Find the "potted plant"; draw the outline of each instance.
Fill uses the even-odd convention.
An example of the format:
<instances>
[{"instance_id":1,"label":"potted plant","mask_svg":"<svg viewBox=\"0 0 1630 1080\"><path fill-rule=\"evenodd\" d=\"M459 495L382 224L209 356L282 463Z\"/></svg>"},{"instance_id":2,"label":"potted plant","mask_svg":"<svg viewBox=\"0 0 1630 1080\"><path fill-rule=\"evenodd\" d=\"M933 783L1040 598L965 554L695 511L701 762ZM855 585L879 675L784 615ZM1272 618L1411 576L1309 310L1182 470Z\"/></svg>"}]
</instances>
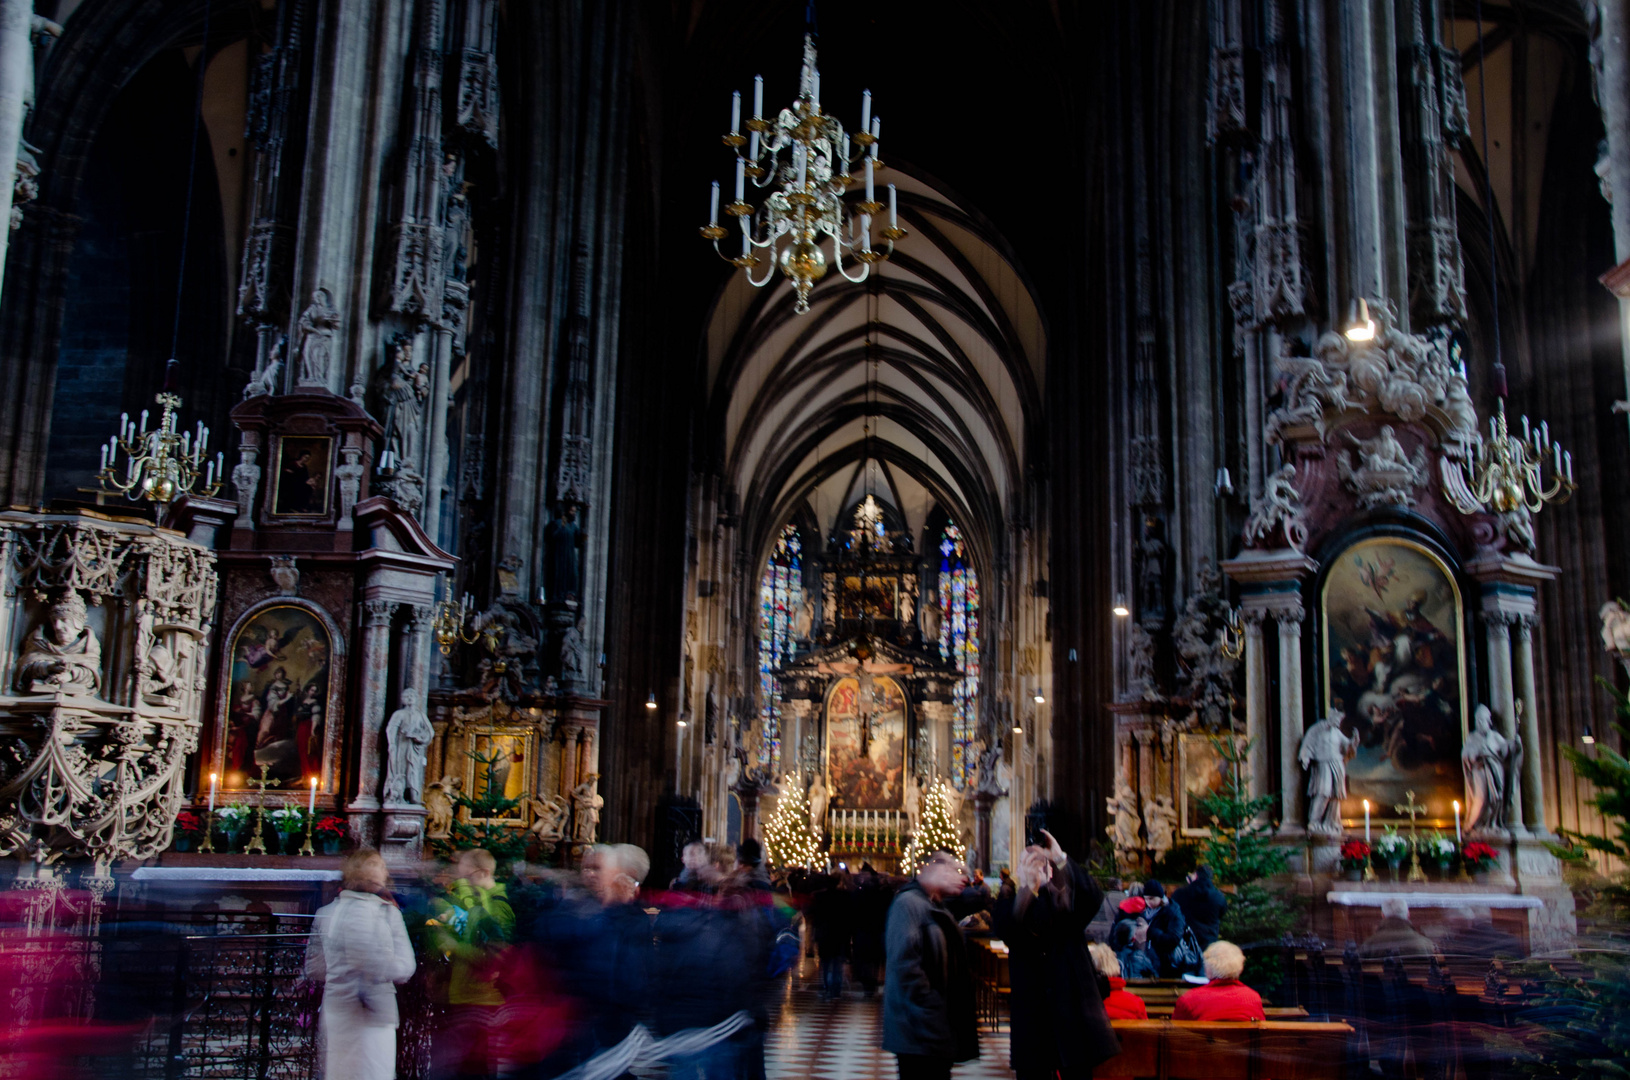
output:
<instances>
[{"instance_id":1,"label":"potted plant","mask_svg":"<svg viewBox=\"0 0 1630 1080\"><path fill-rule=\"evenodd\" d=\"M1409 841L1390 826L1385 828L1375 846L1378 854L1392 872L1395 881L1397 878L1398 870L1409 853Z\"/></svg>"},{"instance_id":2,"label":"potted plant","mask_svg":"<svg viewBox=\"0 0 1630 1080\"><path fill-rule=\"evenodd\" d=\"M1497 855L1494 849L1486 843L1479 841L1470 841L1461 848L1461 856L1466 869L1475 874L1486 874L1496 863Z\"/></svg>"},{"instance_id":3,"label":"potted plant","mask_svg":"<svg viewBox=\"0 0 1630 1080\"><path fill-rule=\"evenodd\" d=\"M319 819L314 828L314 838L323 855L337 855L348 833L347 823L342 817L330 815Z\"/></svg>"},{"instance_id":4,"label":"potted plant","mask_svg":"<svg viewBox=\"0 0 1630 1080\"><path fill-rule=\"evenodd\" d=\"M221 807L216 813L216 822L225 840L225 850L232 851L238 848L249 822L252 812L248 806L241 803L234 803Z\"/></svg>"},{"instance_id":5,"label":"potted plant","mask_svg":"<svg viewBox=\"0 0 1630 1080\"><path fill-rule=\"evenodd\" d=\"M181 810L177 816L174 828L173 847L176 852L190 852L203 833L203 823L199 816L188 810Z\"/></svg>"},{"instance_id":6,"label":"potted plant","mask_svg":"<svg viewBox=\"0 0 1630 1080\"><path fill-rule=\"evenodd\" d=\"M304 827L304 812L296 806L284 806L270 812L268 816L280 839L280 849L290 854L296 853L301 845L301 837Z\"/></svg>"},{"instance_id":7,"label":"potted plant","mask_svg":"<svg viewBox=\"0 0 1630 1080\"><path fill-rule=\"evenodd\" d=\"M1349 880L1361 880L1363 870L1372 857L1372 847L1363 841L1355 839L1346 841L1341 848L1341 864Z\"/></svg>"},{"instance_id":8,"label":"potted plant","mask_svg":"<svg viewBox=\"0 0 1630 1080\"><path fill-rule=\"evenodd\" d=\"M1435 866L1442 877L1447 875L1456 853L1455 843L1434 829L1419 840L1419 854L1422 860Z\"/></svg>"}]
</instances>

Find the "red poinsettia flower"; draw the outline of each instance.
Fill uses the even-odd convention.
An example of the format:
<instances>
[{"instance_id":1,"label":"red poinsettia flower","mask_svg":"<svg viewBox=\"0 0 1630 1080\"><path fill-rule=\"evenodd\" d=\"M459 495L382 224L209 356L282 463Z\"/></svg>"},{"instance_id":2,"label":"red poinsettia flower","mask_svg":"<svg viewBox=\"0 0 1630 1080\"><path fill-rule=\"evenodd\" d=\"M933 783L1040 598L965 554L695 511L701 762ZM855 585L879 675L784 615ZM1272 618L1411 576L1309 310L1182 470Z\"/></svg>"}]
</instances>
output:
<instances>
[{"instance_id":1,"label":"red poinsettia flower","mask_svg":"<svg viewBox=\"0 0 1630 1080\"><path fill-rule=\"evenodd\" d=\"M175 830L187 836L197 835L203 831L203 825L198 816L190 811L183 810L178 813L175 823Z\"/></svg>"},{"instance_id":2,"label":"red poinsettia flower","mask_svg":"<svg viewBox=\"0 0 1630 1080\"><path fill-rule=\"evenodd\" d=\"M1344 860L1353 861L1362 861L1367 860L1371 857L1372 851L1370 845L1362 841L1356 840L1349 840L1341 846L1341 856Z\"/></svg>"},{"instance_id":3,"label":"red poinsettia flower","mask_svg":"<svg viewBox=\"0 0 1630 1080\"><path fill-rule=\"evenodd\" d=\"M343 838L349 833L345 819L335 816L327 816L318 821L314 828L314 832L319 836L328 836Z\"/></svg>"},{"instance_id":4,"label":"red poinsettia flower","mask_svg":"<svg viewBox=\"0 0 1630 1080\"><path fill-rule=\"evenodd\" d=\"M1464 845L1462 849L1462 856L1468 862L1480 864L1492 862L1496 859L1496 853L1490 845L1477 841L1473 841Z\"/></svg>"}]
</instances>

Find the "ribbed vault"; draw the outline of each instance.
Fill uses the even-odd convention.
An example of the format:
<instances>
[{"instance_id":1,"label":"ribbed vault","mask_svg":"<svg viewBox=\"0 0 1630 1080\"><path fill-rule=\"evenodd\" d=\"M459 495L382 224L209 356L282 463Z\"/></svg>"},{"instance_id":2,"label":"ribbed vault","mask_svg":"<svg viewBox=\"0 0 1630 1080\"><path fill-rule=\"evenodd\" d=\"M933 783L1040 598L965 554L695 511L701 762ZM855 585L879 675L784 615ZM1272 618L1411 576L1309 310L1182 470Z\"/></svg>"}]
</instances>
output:
<instances>
[{"instance_id":1,"label":"ribbed vault","mask_svg":"<svg viewBox=\"0 0 1630 1080\"><path fill-rule=\"evenodd\" d=\"M784 281L756 290L735 274L714 308L707 338L707 442L702 448L741 503L743 553L762 556L782 523L807 513L829 536L863 485L898 510L919 542L928 515L937 504L965 527L978 566L992 568L1002 557L1004 521L1025 518L1026 471L1037 462L1046 345L1036 300L1007 245L976 213L921 178L891 168L886 176L898 186L901 223L911 234L858 286L831 275L814 289L809 315L795 315L793 291Z\"/></svg>"}]
</instances>

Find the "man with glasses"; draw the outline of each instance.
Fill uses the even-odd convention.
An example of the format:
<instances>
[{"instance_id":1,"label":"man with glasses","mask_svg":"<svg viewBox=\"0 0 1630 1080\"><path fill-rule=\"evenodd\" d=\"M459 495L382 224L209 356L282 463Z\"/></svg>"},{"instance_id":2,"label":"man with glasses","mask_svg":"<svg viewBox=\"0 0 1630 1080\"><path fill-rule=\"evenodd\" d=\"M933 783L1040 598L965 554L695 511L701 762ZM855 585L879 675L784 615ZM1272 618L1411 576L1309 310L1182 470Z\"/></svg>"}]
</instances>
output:
<instances>
[{"instance_id":1,"label":"man with glasses","mask_svg":"<svg viewBox=\"0 0 1630 1080\"><path fill-rule=\"evenodd\" d=\"M913 880L902 887L890 908L885 932L886 966L882 1048L897 1055L901 1080L947 1080L953 1064L978 1056L974 985L961 932L943 901L960 893L968 878L959 859L943 849L932 854Z\"/></svg>"}]
</instances>

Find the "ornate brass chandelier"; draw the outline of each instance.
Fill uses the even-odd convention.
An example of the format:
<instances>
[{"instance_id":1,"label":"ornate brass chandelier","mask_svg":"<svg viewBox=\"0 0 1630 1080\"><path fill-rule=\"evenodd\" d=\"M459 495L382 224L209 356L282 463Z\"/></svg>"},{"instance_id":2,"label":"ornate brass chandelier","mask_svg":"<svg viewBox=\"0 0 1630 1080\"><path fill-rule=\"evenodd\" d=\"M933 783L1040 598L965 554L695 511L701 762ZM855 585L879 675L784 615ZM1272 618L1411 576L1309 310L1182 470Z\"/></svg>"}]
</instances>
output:
<instances>
[{"instance_id":1,"label":"ornate brass chandelier","mask_svg":"<svg viewBox=\"0 0 1630 1080\"><path fill-rule=\"evenodd\" d=\"M1467 490L1457 502L1463 502L1467 492L1477 505L1470 507L1458 506L1464 512L1471 512L1484 506L1504 515L1522 508L1535 514L1547 503L1564 504L1576 488L1571 453L1563 451L1559 442L1550 439L1547 423L1532 427L1526 414L1521 417L1522 437L1508 430L1504 397L1497 398L1497 413L1489 422L1489 438L1475 444L1463 466L1469 481ZM1551 477L1547 484L1543 474L1546 458L1552 460Z\"/></svg>"},{"instance_id":2,"label":"ornate brass chandelier","mask_svg":"<svg viewBox=\"0 0 1630 1080\"><path fill-rule=\"evenodd\" d=\"M177 414L183 398L167 389L155 397L162 410L158 428L148 431L148 410L142 410L139 427L122 413L119 432L102 447L98 480L103 490L120 493L133 500L142 499L166 505L185 493L211 497L222 487L223 476L222 454L217 452L213 460L208 459L209 428L200 421L194 432L179 432ZM121 453L125 459L122 471L119 466Z\"/></svg>"},{"instance_id":3,"label":"ornate brass chandelier","mask_svg":"<svg viewBox=\"0 0 1630 1080\"><path fill-rule=\"evenodd\" d=\"M738 218L741 238L739 255L726 254L718 245L730 231L719 223L720 183L713 182L709 223L698 231L724 259L744 270L752 286L769 285L778 264L797 292L796 312L808 313L810 289L832 268L854 284L867 279L872 265L891 256L895 242L908 234L898 224L895 185L888 185L888 226L880 230L881 248L873 247L872 223L885 207L875 199L875 173L885 167L879 157L880 119L871 114L871 91L863 93L860 129L851 136L833 116L821 112L820 80L813 34L806 34L798 97L772 120L763 118L763 77L756 76L752 114L741 134L741 92L733 94L730 130L721 140L735 151L735 198L722 209L727 216ZM757 211L746 200L746 180L768 193ZM851 186L863 184L865 200L851 205L845 197ZM845 253L860 266L856 274L844 267ZM821 248L825 237L831 240L830 258ZM768 264L760 278L753 273L761 264Z\"/></svg>"}]
</instances>

